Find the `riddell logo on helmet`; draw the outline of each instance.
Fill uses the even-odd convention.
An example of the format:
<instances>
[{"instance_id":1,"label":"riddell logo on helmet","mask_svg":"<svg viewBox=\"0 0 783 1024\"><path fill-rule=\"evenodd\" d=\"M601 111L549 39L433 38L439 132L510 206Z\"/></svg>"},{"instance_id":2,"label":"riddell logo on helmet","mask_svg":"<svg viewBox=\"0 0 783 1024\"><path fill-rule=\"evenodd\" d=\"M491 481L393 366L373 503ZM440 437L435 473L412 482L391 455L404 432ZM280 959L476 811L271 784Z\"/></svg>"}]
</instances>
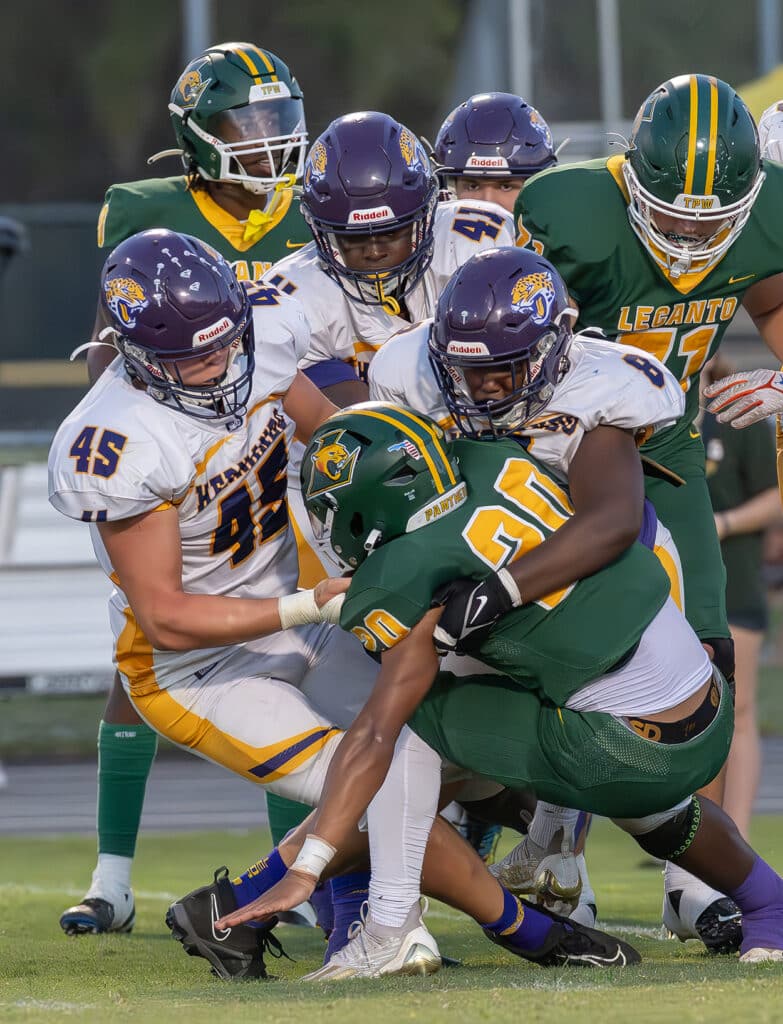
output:
<instances>
[{"instance_id":1,"label":"riddell logo on helmet","mask_svg":"<svg viewBox=\"0 0 783 1024\"><path fill-rule=\"evenodd\" d=\"M224 316L221 320L195 333L193 337L193 347L199 347L207 344L217 339L231 329L234 325L230 318Z\"/></svg>"},{"instance_id":2,"label":"riddell logo on helmet","mask_svg":"<svg viewBox=\"0 0 783 1024\"><path fill-rule=\"evenodd\" d=\"M474 343L456 341L452 340L447 343L447 353L459 355L489 355L489 349L484 343L478 342L472 342Z\"/></svg>"},{"instance_id":3,"label":"riddell logo on helmet","mask_svg":"<svg viewBox=\"0 0 783 1024\"><path fill-rule=\"evenodd\" d=\"M464 166L467 168L508 168L508 162L503 156L481 156L471 155Z\"/></svg>"},{"instance_id":4,"label":"riddell logo on helmet","mask_svg":"<svg viewBox=\"0 0 783 1024\"><path fill-rule=\"evenodd\" d=\"M349 225L378 222L395 218L392 209L388 206L381 207L359 210L355 210L350 213L348 220Z\"/></svg>"}]
</instances>

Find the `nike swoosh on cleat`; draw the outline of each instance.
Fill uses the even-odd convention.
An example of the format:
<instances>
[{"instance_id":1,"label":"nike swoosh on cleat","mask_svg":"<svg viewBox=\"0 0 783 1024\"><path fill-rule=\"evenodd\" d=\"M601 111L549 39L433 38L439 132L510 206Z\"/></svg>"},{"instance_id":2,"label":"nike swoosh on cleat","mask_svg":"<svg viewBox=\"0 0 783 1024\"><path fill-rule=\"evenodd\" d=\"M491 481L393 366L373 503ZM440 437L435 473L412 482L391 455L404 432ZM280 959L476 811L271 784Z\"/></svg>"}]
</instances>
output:
<instances>
[{"instance_id":1,"label":"nike swoosh on cleat","mask_svg":"<svg viewBox=\"0 0 783 1024\"><path fill-rule=\"evenodd\" d=\"M723 915L718 914L717 919L717 923L725 923L731 921L737 921L742 917L741 913L733 913L735 914Z\"/></svg>"},{"instance_id":2,"label":"nike swoosh on cleat","mask_svg":"<svg viewBox=\"0 0 783 1024\"><path fill-rule=\"evenodd\" d=\"M211 910L211 928L213 936L217 942L221 942L225 941L231 933L231 928L224 930L220 930L223 934L218 934L215 927L216 922L221 916L217 904L216 895L214 893L210 894Z\"/></svg>"},{"instance_id":3,"label":"nike swoosh on cleat","mask_svg":"<svg viewBox=\"0 0 783 1024\"><path fill-rule=\"evenodd\" d=\"M750 279L756 276L755 272L754 274L745 275L736 277L732 276L728 279L728 284L733 284Z\"/></svg>"},{"instance_id":4,"label":"nike swoosh on cleat","mask_svg":"<svg viewBox=\"0 0 783 1024\"><path fill-rule=\"evenodd\" d=\"M596 954L572 955L567 956L566 962L585 963L598 967L619 966L626 966L627 962L626 957L622 949L618 947L617 951L612 958L607 957L602 957Z\"/></svg>"},{"instance_id":5,"label":"nike swoosh on cleat","mask_svg":"<svg viewBox=\"0 0 783 1024\"><path fill-rule=\"evenodd\" d=\"M487 596L480 595L477 599L479 606L471 617L469 624L472 624L481 614L488 600Z\"/></svg>"}]
</instances>

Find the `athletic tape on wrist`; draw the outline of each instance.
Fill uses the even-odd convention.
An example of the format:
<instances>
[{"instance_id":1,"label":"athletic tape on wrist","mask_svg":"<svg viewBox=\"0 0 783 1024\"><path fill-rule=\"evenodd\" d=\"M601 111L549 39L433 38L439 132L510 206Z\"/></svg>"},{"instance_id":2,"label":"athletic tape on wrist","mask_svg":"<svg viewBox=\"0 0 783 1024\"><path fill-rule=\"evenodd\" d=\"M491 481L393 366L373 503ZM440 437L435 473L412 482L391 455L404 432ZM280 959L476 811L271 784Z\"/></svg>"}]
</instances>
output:
<instances>
[{"instance_id":1,"label":"athletic tape on wrist","mask_svg":"<svg viewBox=\"0 0 783 1024\"><path fill-rule=\"evenodd\" d=\"M504 567L497 572L498 578L511 599L513 607L518 607L523 603L522 596L516 583L511 574Z\"/></svg>"},{"instance_id":2,"label":"athletic tape on wrist","mask_svg":"<svg viewBox=\"0 0 783 1024\"><path fill-rule=\"evenodd\" d=\"M282 596L278 600L278 612L283 630L297 626L312 623L317 623L321 621L321 613L315 601L314 590L304 590L291 595Z\"/></svg>"},{"instance_id":3,"label":"athletic tape on wrist","mask_svg":"<svg viewBox=\"0 0 783 1024\"><path fill-rule=\"evenodd\" d=\"M336 849L326 841L315 835L308 834L295 860L291 866L290 870L296 870L305 872L319 879L324 870L336 853Z\"/></svg>"}]
</instances>

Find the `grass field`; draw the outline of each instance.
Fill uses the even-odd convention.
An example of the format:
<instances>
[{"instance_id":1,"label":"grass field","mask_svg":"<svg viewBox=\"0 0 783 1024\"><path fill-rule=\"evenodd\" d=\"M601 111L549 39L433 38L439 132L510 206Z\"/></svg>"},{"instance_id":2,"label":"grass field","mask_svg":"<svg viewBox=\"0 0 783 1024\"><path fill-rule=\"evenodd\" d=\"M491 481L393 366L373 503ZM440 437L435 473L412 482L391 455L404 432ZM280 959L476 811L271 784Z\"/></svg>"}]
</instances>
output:
<instances>
[{"instance_id":1,"label":"grass field","mask_svg":"<svg viewBox=\"0 0 783 1024\"><path fill-rule=\"evenodd\" d=\"M444 951L463 960L463 965L427 979L394 979L309 986L295 980L319 964L324 945L317 930L282 928L278 932L294 962L272 961L273 982L227 984L212 978L204 960L187 957L166 931L162 920L169 900L208 880L212 869L225 862L238 871L265 849L268 837L209 832L186 835L141 835L136 866L137 922L133 935L65 939L56 923L61 909L82 895L95 844L89 838L5 839L0 842L2 912L0 916L0 1020L29 1022L87 1018L93 1021L157 1021L187 1018L188 1024L219 1021L329 1024L400 1024L404 1022L556 1022L571 1014L582 1024L626 1022L779 1022L783 1020L783 966L740 967L735 958L710 958L696 942L684 944L659 939L660 871L644 866L636 845L605 822L598 822L590 838L590 865L604 927L622 932L637 946L645 959L640 967L613 971L543 970L513 958L485 940L475 925L446 907L435 905L426 919ZM783 865L783 817L758 817L754 837L758 849L779 868Z\"/></svg>"}]
</instances>

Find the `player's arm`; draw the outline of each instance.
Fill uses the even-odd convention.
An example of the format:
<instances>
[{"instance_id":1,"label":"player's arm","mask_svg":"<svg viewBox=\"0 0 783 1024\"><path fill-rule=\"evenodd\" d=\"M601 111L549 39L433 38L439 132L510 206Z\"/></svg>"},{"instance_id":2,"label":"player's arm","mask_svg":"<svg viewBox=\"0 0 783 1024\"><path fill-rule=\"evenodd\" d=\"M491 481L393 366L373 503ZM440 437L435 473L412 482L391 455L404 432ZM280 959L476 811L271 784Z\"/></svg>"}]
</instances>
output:
<instances>
[{"instance_id":1,"label":"player's arm","mask_svg":"<svg viewBox=\"0 0 783 1024\"><path fill-rule=\"evenodd\" d=\"M369 699L341 741L329 766L318 806L308 824L309 832L300 852L283 879L252 903L220 919L218 926L229 927L256 920L296 905L311 894L323 869L337 850L348 843L365 811L386 777L400 731L428 691L439 670L431 635L441 612L438 608L428 612L405 638L383 654L381 670Z\"/></svg>"},{"instance_id":2,"label":"player's arm","mask_svg":"<svg viewBox=\"0 0 783 1024\"><path fill-rule=\"evenodd\" d=\"M505 568L478 583L474 580L461 579L446 585L435 597L445 605L443 616L435 631L440 650L455 650L460 639L487 629L495 620L513 607L542 598L594 573L618 558L638 538L643 516L644 486L642 467L633 433L608 425L600 425L585 434L569 466L569 489L575 515L543 542Z\"/></svg>"},{"instance_id":3,"label":"player's arm","mask_svg":"<svg viewBox=\"0 0 783 1024\"><path fill-rule=\"evenodd\" d=\"M440 608L428 611L406 637L383 653L380 672L370 697L341 741L329 767L312 831L336 848L348 840L384 779L391 763L396 742L402 728L422 701L437 675L439 664L432 638L433 632L441 613Z\"/></svg>"},{"instance_id":4,"label":"player's arm","mask_svg":"<svg viewBox=\"0 0 783 1024\"><path fill-rule=\"evenodd\" d=\"M116 521L97 524L101 539L135 616L147 638L156 649L182 651L241 643L299 623L290 621L291 615L303 621L319 621L318 611L327 601L347 588L346 580L326 580L310 593L314 606L310 620L303 617L307 612L301 594L280 598L257 599L194 594L183 591L182 579L181 539L177 512L174 507L165 508Z\"/></svg>"},{"instance_id":5,"label":"player's arm","mask_svg":"<svg viewBox=\"0 0 783 1024\"><path fill-rule=\"evenodd\" d=\"M315 429L330 416L338 411L338 407L330 401L328 397L313 384L300 369L296 374L286 393L283 403L283 408L287 416L296 423L296 437L304 443L308 443Z\"/></svg>"}]
</instances>

